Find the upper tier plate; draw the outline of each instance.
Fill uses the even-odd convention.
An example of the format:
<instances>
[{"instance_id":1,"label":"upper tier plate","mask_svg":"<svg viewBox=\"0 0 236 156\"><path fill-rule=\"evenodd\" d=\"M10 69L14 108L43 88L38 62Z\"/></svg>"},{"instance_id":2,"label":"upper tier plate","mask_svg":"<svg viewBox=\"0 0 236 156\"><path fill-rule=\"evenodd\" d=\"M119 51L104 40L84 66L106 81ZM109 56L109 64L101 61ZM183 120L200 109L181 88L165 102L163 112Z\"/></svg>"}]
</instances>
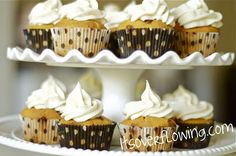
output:
<instances>
[{"instance_id":1,"label":"upper tier plate","mask_svg":"<svg viewBox=\"0 0 236 156\"><path fill-rule=\"evenodd\" d=\"M169 51L162 56L155 59L151 59L145 52L141 51L135 51L130 57L123 59L117 58L111 51L107 50L103 50L96 55L95 57L91 58L87 58L81 54L78 50L72 50L64 57L59 56L55 54L52 50L48 49L44 50L41 55L38 54L27 48L24 50L18 47L13 48L8 48L7 53L7 57L12 60L31 62L45 63L49 65L57 66L74 67L84 67L118 68L141 69L149 69L168 68L175 69L190 68L196 66L225 66L232 65L234 60L235 54L230 52L223 54L219 53L215 53L207 57L202 56L201 52L196 52L189 56L183 59L178 56L174 51Z\"/></svg>"}]
</instances>

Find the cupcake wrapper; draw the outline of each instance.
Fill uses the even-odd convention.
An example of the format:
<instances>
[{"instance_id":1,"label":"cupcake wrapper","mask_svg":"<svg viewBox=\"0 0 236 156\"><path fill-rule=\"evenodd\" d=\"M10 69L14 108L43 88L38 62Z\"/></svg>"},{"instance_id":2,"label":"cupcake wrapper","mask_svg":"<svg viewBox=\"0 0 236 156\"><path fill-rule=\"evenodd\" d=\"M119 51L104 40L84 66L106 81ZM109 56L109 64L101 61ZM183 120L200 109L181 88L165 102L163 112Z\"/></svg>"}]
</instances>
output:
<instances>
[{"instance_id":1,"label":"cupcake wrapper","mask_svg":"<svg viewBox=\"0 0 236 156\"><path fill-rule=\"evenodd\" d=\"M118 45L119 43L120 51L121 51L120 56L123 58L130 56L134 51L138 50L142 50L146 52L151 58L156 58L162 55L169 50L173 48L174 39L176 38L175 33L175 31L170 29L153 28L144 28L142 29L129 29L117 31Z\"/></svg>"},{"instance_id":2,"label":"cupcake wrapper","mask_svg":"<svg viewBox=\"0 0 236 156\"><path fill-rule=\"evenodd\" d=\"M87 28L52 28L51 31L52 34L55 51L58 55L65 56L70 50L75 49L79 50L84 56L91 57L95 56L97 53L103 49L105 49L108 45L109 40L111 31L109 30L103 30Z\"/></svg>"},{"instance_id":3,"label":"cupcake wrapper","mask_svg":"<svg viewBox=\"0 0 236 156\"><path fill-rule=\"evenodd\" d=\"M177 32L177 35L175 45L175 49L182 58L186 57L193 53L194 52L201 52L205 57L208 56L216 51L216 47L220 36L220 33L216 32L208 32L210 33L204 32L196 32L191 33L187 32Z\"/></svg>"},{"instance_id":4,"label":"cupcake wrapper","mask_svg":"<svg viewBox=\"0 0 236 156\"><path fill-rule=\"evenodd\" d=\"M214 126L214 123L208 124L194 124L196 125L190 124L178 123L179 127L177 133L182 133L186 134L186 132L192 132L188 134L191 134L190 137L186 138L182 137L181 140L179 137L178 140L174 142L174 147L178 148L191 149L199 149L208 147L211 137L210 135L207 135L210 129L210 128ZM204 131L206 135L205 135L201 137L196 134L195 130L200 134L201 132L201 136L203 133L203 129ZM211 130L211 134L213 129L213 127Z\"/></svg>"},{"instance_id":5,"label":"cupcake wrapper","mask_svg":"<svg viewBox=\"0 0 236 156\"><path fill-rule=\"evenodd\" d=\"M48 119L44 118L38 119L33 119L21 116L20 118L21 118L23 130L23 135L25 140L28 141L35 143L44 144L58 144L59 142L58 132L57 127L58 120Z\"/></svg>"},{"instance_id":6,"label":"cupcake wrapper","mask_svg":"<svg viewBox=\"0 0 236 156\"><path fill-rule=\"evenodd\" d=\"M112 138L114 129L116 125L115 123L110 124L112 125L92 126L87 126L67 125L61 124L59 123L58 127L58 131L60 138L60 143L61 147L73 148L78 149L78 148L82 149L101 150L109 150L111 143Z\"/></svg>"},{"instance_id":7,"label":"cupcake wrapper","mask_svg":"<svg viewBox=\"0 0 236 156\"><path fill-rule=\"evenodd\" d=\"M110 36L109 44L108 45L108 49L114 53L117 57L120 57L120 49L118 43L117 36L116 32L112 32Z\"/></svg>"},{"instance_id":8,"label":"cupcake wrapper","mask_svg":"<svg viewBox=\"0 0 236 156\"><path fill-rule=\"evenodd\" d=\"M50 29L24 29L23 31L25 38L26 43L26 47L29 48L39 54L41 54L44 49L52 49L53 51L53 44L51 36L51 32Z\"/></svg>"},{"instance_id":9,"label":"cupcake wrapper","mask_svg":"<svg viewBox=\"0 0 236 156\"><path fill-rule=\"evenodd\" d=\"M177 131L177 127L146 127L128 126L120 124L121 125L118 125L121 137L120 140L122 150L124 151L135 152L133 151L140 152L149 152L166 151L170 151L173 147L174 142L172 140L172 134ZM162 138L160 137L163 136Z\"/></svg>"}]
</instances>

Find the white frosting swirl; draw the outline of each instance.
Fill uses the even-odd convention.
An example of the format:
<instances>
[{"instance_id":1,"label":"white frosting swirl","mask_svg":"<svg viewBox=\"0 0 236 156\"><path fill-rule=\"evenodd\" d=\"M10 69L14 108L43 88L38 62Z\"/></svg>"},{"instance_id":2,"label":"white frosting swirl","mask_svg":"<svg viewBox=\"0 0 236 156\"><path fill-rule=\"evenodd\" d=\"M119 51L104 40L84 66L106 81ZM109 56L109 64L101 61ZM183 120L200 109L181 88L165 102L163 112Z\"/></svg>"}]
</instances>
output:
<instances>
[{"instance_id":1,"label":"white frosting swirl","mask_svg":"<svg viewBox=\"0 0 236 156\"><path fill-rule=\"evenodd\" d=\"M66 104L62 112L62 117L67 121L72 119L77 122L83 122L88 120L94 118L102 116L103 111L103 107L100 100L95 99L91 99L91 98L86 91L82 89L80 83L78 83L74 90L70 93L66 101Z\"/></svg>"},{"instance_id":2,"label":"white frosting swirl","mask_svg":"<svg viewBox=\"0 0 236 156\"><path fill-rule=\"evenodd\" d=\"M172 16L165 1L163 0L143 0L142 4L130 6L127 10L128 10L128 13L131 17L131 21L135 21L139 19L143 21L150 20L160 20L168 25L174 26L175 24L174 16Z\"/></svg>"},{"instance_id":3,"label":"white frosting swirl","mask_svg":"<svg viewBox=\"0 0 236 156\"><path fill-rule=\"evenodd\" d=\"M126 105L124 109L124 113L126 116L126 118L130 118L132 120L136 119L140 117L144 117L148 116L160 118L169 118L173 117L173 111L171 107L169 106L167 102L163 102L157 94L153 92L147 80L146 82L146 87L142 95L141 96L141 101L136 101L128 103Z\"/></svg>"},{"instance_id":4,"label":"white frosting swirl","mask_svg":"<svg viewBox=\"0 0 236 156\"><path fill-rule=\"evenodd\" d=\"M108 14L107 12L105 18L107 22L103 25L108 29L115 28L119 26L122 22L129 20L129 15L127 13L123 12L109 12Z\"/></svg>"},{"instance_id":5,"label":"white frosting swirl","mask_svg":"<svg viewBox=\"0 0 236 156\"><path fill-rule=\"evenodd\" d=\"M66 99L65 92L66 94L66 88L64 84L60 81L56 79L51 76L49 76L47 80L43 82L43 83L40 89L34 91L28 98L26 103L28 108L43 109L54 109L57 111L62 111L60 110L64 107Z\"/></svg>"},{"instance_id":6,"label":"white frosting swirl","mask_svg":"<svg viewBox=\"0 0 236 156\"><path fill-rule=\"evenodd\" d=\"M133 1L123 10L125 11L120 11L116 6L115 4L115 6L109 5L105 7L105 18L106 20L105 27L108 29L114 28L119 26L121 23L126 21L130 19L130 15L128 13L128 8L136 4L135 1Z\"/></svg>"},{"instance_id":7,"label":"white frosting swirl","mask_svg":"<svg viewBox=\"0 0 236 156\"><path fill-rule=\"evenodd\" d=\"M218 28L222 27L223 25L222 21L223 17L223 16L221 13L210 10L204 1L205 0L190 0L176 8L172 9L172 14L173 14L180 25L187 29L190 28L205 26L212 26Z\"/></svg>"},{"instance_id":8,"label":"white frosting swirl","mask_svg":"<svg viewBox=\"0 0 236 156\"><path fill-rule=\"evenodd\" d=\"M97 1L95 0L76 0L75 2L62 6L59 12L60 12L61 18L67 17L66 18L80 21L93 20L97 19L101 19L104 17L104 13L103 12L99 10Z\"/></svg>"},{"instance_id":9,"label":"white frosting swirl","mask_svg":"<svg viewBox=\"0 0 236 156\"><path fill-rule=\"evenodd\" d=\"M175 112L177 118L183 120L183 121L191 119L198 119L202 118L203 119L212 119L213 117L213 108L212 104L209 103L204 101L199 101L196 95L189 91L184 88L185 87L179 86L177 90L172 94L168 94L163 97L164 100L168 102Z\"/></svg>"},{"instance_id":10,"label":"white frosting swirl","mask_svg":"<svg viewBox=\"0 0 236 156\"><path fill-rule=\"evenodd\" d=\"M47 1L40 3L37 4L32 10L28 18L29 18L29 23L33 25L37 25L52 24L60 19L59 10L62 5L61 1L59 0L47 0Z\"/></svg>"}]
</instances>

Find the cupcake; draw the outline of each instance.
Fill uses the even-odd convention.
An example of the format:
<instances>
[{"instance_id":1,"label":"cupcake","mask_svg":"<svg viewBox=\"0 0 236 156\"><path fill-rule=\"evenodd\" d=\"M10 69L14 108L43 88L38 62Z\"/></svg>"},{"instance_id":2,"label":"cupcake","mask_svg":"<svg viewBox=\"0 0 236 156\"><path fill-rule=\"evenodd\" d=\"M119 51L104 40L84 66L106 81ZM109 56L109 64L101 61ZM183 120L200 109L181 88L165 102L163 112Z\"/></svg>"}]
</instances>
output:
<instances>
[{"instance_id":1,"label":"cupcake","mask_svg":"<svg viewBox=\"0 0 236 156\"><path fill-rule=\"evenodd\" d=\"M155 93L151 89L148 82L146 82L146 86L145 90L141 96L141 101L136 101L127 103L124 109L124 113L127 118L118 125L121 137L120 140L122 150L131 152L135 151L140 152L149 152L164 151L168 151L172 150L173 144L172 136L175 131L176 133L177 126L174 120L172 120L173 112L172 108L165 102L161 101L160 97Z\"/></svg>"},{"instance_id":2,"label":"cupcake","mask_svg":"<svg viewBox=\"0 0 236 156\"><path fill-rule=\"evenodd\" d=\"M47 0L47 1L39 3L33 8L29 16L29 24L28 28L23 30L26 42L26 47L40 54L45 49L53 49L53 45L50 28L54 27L54 23L58 20L59 20L60 16L58 11L62 5L60 0Z\"/></svg>"},{"instance_id":3,"label":"cupcake","mask_svg":"<svg viewBox=\"0 0 236 156\"><path fill-rule=\"evenodd\" d=\"M217 44L219 39L220 33L219 34L220 29L223 25L222 21L223 17L221 13L210 10L204 1L205 0L190 0L171 11L177 21L176 27L177 33L177 38L175 44L175 49L182 58L186 57L195 52L201 52L204 56L208 56L215 52Z\"/></svg>"},{"instance_id":4,"label":"cupcake","mask_svg":"<svg viewBox=\"0 0 236 156\"><path fill-rule=\"evenodd\" d=\"M179 88L171 94L168 94L163 97L164 100L169 103L169 104L173 109L176 115L176 121L179 126L177 134L185 134L186 136L187 137L182 137L176 138L176 143L175 141L174 146L178 148L193 149L198 149L208 147L210 141L211 135L207 135L212 131L214 126L213 111L213 107L210 103L203 101L199 101L197 96L193 93L187 90L183 87L179 85Z\"/></svg>"},{"instance_id":5,"label":"cupcake","mask_svg":"<svg viewBox=\"0 0 236 156\"><path fill-rule=\"evenodd\" d=\"M175 24L174 17L170 15L170 12L164 0L143 0L142 4L136 5L132 5L126 9L129 17L129 19L120 23L116 28L117 38L118 38L118 42L120 49L120 57L125 58L131 55L134 51L139 50L143 51L152 58L156 58L162 55L169 50L172 49L174 38L175 40L175 30L172 28Z\"/></svg>"},{"instance_id":6,"label":"cupcake","mask_svg":"<svg viewBox=\"0 0 236 156\"><path fill-rule=\"evenodd\" d=\"M80 84L78 83L74 90L70 93L66 101L66 105L62 111L62 118L58 125L58 131L60 138L60 143L61 147L86 149L97 150L109 150L113 134L114 129L116 124L107 118L102 115L103 111L103 107L100 100L95 99L91 99L87 92L81 88Z\"/></svg>"},{"instance_id":7,"label":"cupcake","mask_svg":"<svg viewBox=\"0 0 236 156\"><path fill-rule=\"evenodd\" d=\"M76 1L66 5L62 6L59 12L60 12L61 19L56 23L55 28L51 29L55 51L59 55L64 56L71 50L76 49L80 51L84 56L88 57L92 57L96 55L100 51L108 46L109 39L110 35L110 31L105 28L103 23L104 21L104 16L103 12L99 10L97 0L76 0Z\"/></svg>"},{"instance_id":8,"label":"cupcake","mask_svg":"<svg viewBox=\"0 0 236 156\"><path fill-rule=\"evenodd\" d=\"M117 57L120 57L120 49L118 43L118 41L116 33L116 29L119 25L121 23L130 19L130 16L128 15L127 8L133 5L135 5L135 2L133 1L123 10L125 11L121 11L120 8L117 7L117 5L109 5L105 6L105 17L106 23L103 25L109 30L111 30L111 34L109 42L108 49L112 51Z\"/></svg>"},{"instance_id":9,"label":"cupcake","mask_svg":"<svg viewBox=\"0 0 236 156\"><path fill-rule=\"evenodd\" d=\"M79 80L80 83L82 88L87 91L87 92L91 97L101 99L102 97L102 84L100 80L98 78L94 72L89 71L89 72L86 73L81 76Z\"/></svg>"},{"instance_id":10,"label":"cupcake","mask_svg":"<svg viewBox=\"0 0 236 156\"><path fill-rule=\"evenodd\" d=\"M59 139L57 129L57 123L60 118L60 112L64 105L66 100L65 95L66 89L63 83L49 75L49 78L42 84L41 88L33 92L28 98L26 103L27 107L21 112L20 116L23 126L23 135L25 140L35 143L44 144L58 144Z\"/></svg>"}]
</instances>

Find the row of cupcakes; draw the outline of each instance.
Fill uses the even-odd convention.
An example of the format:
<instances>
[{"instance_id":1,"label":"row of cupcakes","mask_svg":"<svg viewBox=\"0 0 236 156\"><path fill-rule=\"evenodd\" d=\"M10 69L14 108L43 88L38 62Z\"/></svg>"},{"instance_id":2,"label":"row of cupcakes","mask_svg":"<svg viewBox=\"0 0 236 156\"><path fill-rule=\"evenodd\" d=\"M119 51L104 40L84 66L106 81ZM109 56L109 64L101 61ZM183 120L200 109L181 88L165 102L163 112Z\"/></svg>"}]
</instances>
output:
<instances>
[{"instance_id":1,"label":"row of cupcakes","mask_svg":"<svg viewBox=\"0 0 236 156\"><path fill-rule=\"evenodd\" d=\"M20 115L23 126L24 139L31 142L35 143L44 144L56 144L60 143L61 147L86 149L109 150L114 130L116 123L109 119L103 116L103 106L100 100L95 99L91 98L89 94L83 89L81 87L80 83L78 83L71 93L67 97L67 93L65 85L60 81L50 76L47 80L43 82L41 88L33 92L28 98L26 102L27 107L22 111Z\"/></svg>"},{"instance_id":2,"label":"row of cupcakes","mask_svg":"<svg viewBox=\"0 0 236 156\"><path fill-rule=\"evenodd\" d=\"M180 86L173 93L167 94L160 98L151 88L148 82L146 82L146 87L141 96L141 101L134 101L127 103L124 109L124 114L126 115L126 119L119 124L118 124L121 135L121 146L124 151L132 151L146 152L150 151L154 152L159 151L171 151L174 147L182 149L199 149L208 147L211 137L214 126L213 111L213 105L205 101L200 101L196 95L183 87L184 86Z\"/></svg>"},{"instance_id":3,"label":"row of cupcakes","mask_svg":"<svg viewBox=\"0 0 236 156\"><path fill-rule=\"evenodd\" d=\"M124 58L130 56L135 50L143 50L152 58L156 58L162 55L169 50L174 50L182 57L186 57L192 53L198 51L207 56L215 52L220 35L219 30L223 25L222 21L223 17L221 13L209 9L204 0L190 0L183 4L173 9L169 9L167 3L163 0L143 0L142 4L131 3L122 11L115 9L108 9L105 11L99 10L98 4L96 0L77 0L71 3L64 5L58 0L47 0L47 1L37 4L32 10L29 16L29 27L23 31L26 38L26 46L40 53L44 48L54 49L57 54L64 56L72 49L77 49L88 57L93 57L100 51L107 48L111 49L118 57Z\"/></svg>"},{"instance_id":4,"label":"row of cupcakes","mask_svg":"<svg viewBox=\"0 0 236 156\"><path fill-rule=\"evenodd\" d=\"M151 152L162 151L171 151L174 146L180 148L195 149L207 147L209 145L210 137L209 135L205 137L197 134L204 130L207 132L214 126L213 113L213 106L207 102L199 101L196 95L180 86L173 94L167 94L161 99L151 88L148 82L146 82L146 88L141 96L141 100L127 103L124 108L125 120L117 124L120 132L120 141L122 150L127 151ZM103 107L101 101L91 98L85 90L81 88L79 82L74 90L67 96L65 85L51 76L42 84L41 88L35 91L31 94L26 102L27 106L21 113L21 117L23 125L24 139L35 143L46 144L56 144L60 143L61 147L100 150L109 150L114 130L116 123L109 119L103 116ZM183 140L178 139L174 140L173 133L184 133L194 128L196 132L191 138Z\"/></svg>"}]
</instances>

